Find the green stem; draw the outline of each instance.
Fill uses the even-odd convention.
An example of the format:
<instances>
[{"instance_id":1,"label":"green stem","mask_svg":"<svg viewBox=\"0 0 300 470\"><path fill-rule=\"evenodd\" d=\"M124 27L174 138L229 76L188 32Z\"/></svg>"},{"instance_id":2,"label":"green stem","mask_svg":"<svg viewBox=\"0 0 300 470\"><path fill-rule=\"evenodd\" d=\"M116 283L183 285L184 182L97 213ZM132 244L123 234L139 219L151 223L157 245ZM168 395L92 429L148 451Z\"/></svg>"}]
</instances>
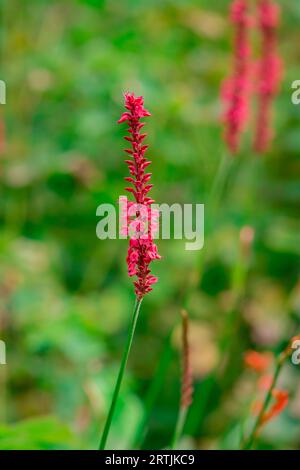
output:
<instances>
[{"instance_id":1,"label":"green stem","mask_svg":"<svg viewBox=\"0 0 300 470\"><path fill-rule=\"evenodd\" d=\"M113 394L112 400L100 443L99 450L104 450L105 448L111 425L119 393L127 363L133 339L135 331L141 304L143 299L137 299L135 305L133 313L132 322L128 334L127 340L122 359L118 376Z\"/></svg>"},{"instance_id":2,"label":"green stem","mask_svg":"<svg viewBox=\"0 0 300 470\"><path fill-rule=\"evenodd\" d=\"M272 381L271 385L267 393L261 409L259 414L256 419L251 432L248 438L242 445L242 450L250 450L258 434L262 419L269 405L272 398L272 393L275 387L282 367L284 363L281 354L277 360L277 361Z\"/></svg>"},{"instance_id":3,"label":"green stem","mask_svg":"<svg viewBox=\"0 0 300 470\"><path fill-rule=\"evenodd\" d=\"M234 161L234 158L226 153L224 153L219 163L216 174L214 178L210 192L209 191L208 202L209 206L215 211L218 209L218 205L222 198L223 192L226 185L229 174Z\"/></svg>"},{"instance_id":4,"label":"green stem","mask_svg":"<svg viewBox=\"0 0 300 470\"><path fill-rule=\"evenodd\" d=\"M172 450L176 450L178 442L182 434L187 415L188 408L186 407L181 407L179 411L178 417L172 442Z\"/></svg>"}]
</instances>

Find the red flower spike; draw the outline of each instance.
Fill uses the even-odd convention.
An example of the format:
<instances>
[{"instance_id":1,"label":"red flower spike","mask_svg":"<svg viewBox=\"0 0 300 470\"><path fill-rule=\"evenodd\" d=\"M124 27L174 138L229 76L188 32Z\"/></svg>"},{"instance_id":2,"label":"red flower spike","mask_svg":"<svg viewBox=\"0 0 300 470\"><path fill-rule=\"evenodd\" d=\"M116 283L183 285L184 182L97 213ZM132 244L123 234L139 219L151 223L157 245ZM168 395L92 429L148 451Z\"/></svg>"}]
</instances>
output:
<instances>
[{"instance_id":1,"label":"red flower spike","mask_svg":"<svg viewBox=\"0 0 300 470\"><path fill-rule=\"evenodd\" d=\"M259 98L256 126L256 131L254 143L254 149L259 153L264 153L269 148L273 135L271 123L272 117L272 107L274 99L278 93L282 76L283 68L281 60L277 52L277 32L280 16L280 8L271 0L258 0L258 18L262 39L262 57L257 65L258 84L257 86L258 100Z\"/></svg>"},{"instance_id":2,"label":"red flower spike","mask_svg":"<svg viewBox=\"0 0 300 470\"><path fill-rule=\"evenodd\" d=\"M225 127L224 134L225 141L230 151L234 154L238 152L240 144L241 135L244 130L249 113L250 75L251 70L249 61L250 55L249 35L250 19L248 12L249 5L247 0L234 0L231 5L230 18L235 28L234 49L234 68L232 76L225 80L223 84L221 93L225 108L223 119Z\"/></svg>"},{"instance_id":3,"label":"red flower spike","mask_svg":"<svg viewBox=\"0 0 300 470\"><path fill-rule=\"evenodd\" d=\"M125 152L132 156L132 160L126 160L132 178L127 176L125 180L133 184L134 187L125 187L127 191L133 194L137 207L134 213L138 219L134 222L135 232L130 238L127 259L128 271L129 277L136 276L137 280L134 283L136 296L140 299L146 294L152 290L152 285L156 283L158 279L152 275L149 266L152 261L161 258L157 251L157 247L153 241L152 234L153 226L157 224L157 218L151 209L150 205L155 201L146 195L154 185L148 183L151 177L151 173L145 173L145 169L152 163L144 157L149 146L141 144L147 135L145 133L141 134L140 131L145 124L140 119L151 115L144 107L144 101L142 96L137 97L132 93L125 93L125 107L128 111L123 113L118 123L128 122L128 130L130 137L126 136L125 139L132 144L132 149L126 149ZM141 221L141 209L146 210L146 220L148 227L145 235L144 231L145 223ZM132 202L127 205L133 209Z\"/></svg>"}]
</instances>

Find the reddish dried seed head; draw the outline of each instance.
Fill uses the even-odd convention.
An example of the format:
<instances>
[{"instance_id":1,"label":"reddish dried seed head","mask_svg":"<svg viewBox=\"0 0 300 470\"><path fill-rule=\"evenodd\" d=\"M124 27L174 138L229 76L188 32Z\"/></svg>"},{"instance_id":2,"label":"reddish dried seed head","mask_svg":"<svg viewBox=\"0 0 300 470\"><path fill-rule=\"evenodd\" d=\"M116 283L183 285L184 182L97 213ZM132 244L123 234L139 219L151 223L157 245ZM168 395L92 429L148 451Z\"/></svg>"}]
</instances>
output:
<instances>
[{"instance_id":1,"label":"reddish dried seed head","mask_svg":"<svg viewBox=\"0 0 300 470\"><path fill-rule=\"evenodd\" d=\"M190 356L189 331L189 318L187 313L184 309L181 313L182 319L182 378L181 401L181 408L185 409L191 405L193 396L193 382L191 365Z\"/></svg>"}]
</instances>

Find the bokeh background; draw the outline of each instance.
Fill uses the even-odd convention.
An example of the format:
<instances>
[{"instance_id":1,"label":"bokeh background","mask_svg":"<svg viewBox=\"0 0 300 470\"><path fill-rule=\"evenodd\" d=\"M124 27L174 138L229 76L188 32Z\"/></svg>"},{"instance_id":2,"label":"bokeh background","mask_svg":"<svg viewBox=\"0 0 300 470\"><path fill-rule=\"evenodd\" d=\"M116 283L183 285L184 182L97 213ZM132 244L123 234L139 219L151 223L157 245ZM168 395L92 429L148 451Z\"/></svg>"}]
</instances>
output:
<instances>
[{"instance_id":1,"label":"bokeh background","mask_svg":"<svg viewBox=\"0 0 300 470\"><path fill-rule=\"evenodd\" d=\"M192 360L195 385L194 401L185 427L183 447L208 449L237 448L242 422L248 414L254 391L254 376L243 366L243 354L248 349L280 351L290 336L300 331L300 287L299 280L300 234L299 212L300 206L300 108L291 104L291 82L300 78L299 1L281 0L283 17L279 41L285 64L285 75L274 118L276 134L271 152L259 159L251 150L251 122L239 156L230 159L222 140L219 91L221 82L230 71L232 33L227 17L229 1L193 0L31 0L24 2L1 0L1 78L7 83L7 104L0 109L5 132L0 161L0 337L7 345L7 365L0 367L0 449L96 449L109 404L131 314L134 297L125 262L127 242L118 240L99 241L96 237L96 208L101 203L115 203L123 190L127 170L122 152L125 127L115 124L123 109L123 91L132 90L145 96L146 106L153 116L146 121L154 182L153 195L158 202L206 203L206 241L202 252L185 252L183 241L158 241L163 260L153 264L153 272L159 276L159 283L145 300L109 442L109 448L165 448L170 442L176 421L180 392L180 310L186 307L191 319ZM281 416L265 428L257 446L269 449L297 449L300 445L300 399L299 366L286 365L280 381L290 394L290 404Z\"/></svg>"}]
</instances>

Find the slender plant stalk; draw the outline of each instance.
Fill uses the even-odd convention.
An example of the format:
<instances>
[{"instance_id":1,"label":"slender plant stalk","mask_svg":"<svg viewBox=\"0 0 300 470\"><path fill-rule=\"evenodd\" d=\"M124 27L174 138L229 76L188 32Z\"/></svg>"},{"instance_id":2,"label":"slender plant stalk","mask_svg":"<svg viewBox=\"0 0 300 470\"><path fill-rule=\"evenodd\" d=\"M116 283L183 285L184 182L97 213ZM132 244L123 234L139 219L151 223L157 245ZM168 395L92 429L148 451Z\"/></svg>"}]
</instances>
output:
<instances>
[{"instance_id":1,"label":"slender plant stalk","mask_svg":"<svg viewBox=\"0 0 300 470\"><path fill-rule=\"evenodd\" d=\"M100 443L99 450L104 450L105 448L111 425L117 402L122 382L128 359L132 344L137 322L142 301L142 299L137 299L135 303L131 325L129 329L127 340L122 359L116 383L109 411L104 428Z\"/></svg>"},{"instance_id":2,"label":"slender plant stalk","mask_svg":"<svg viewBox=\"0 0 300 470\"><path fill-rule=\"evenodd\" d=\"M224 152L220 160L215 177L214 178L209 194L208 201L210 206L215 210L216 210L219 203L222 197L230 172L231 168L234 163L234 158L226 152Z\"/></svg>"},{"instance_id":3,"label":"slender plant stalk","mask_svg":"<svg viewBox=\"0 0 300 470\"><path fill-rule=\"evenodd\" d=\"M178 442L182 434L183 430L186 420L188 409L187 407L181 407L179 413L172 442L172 446L171 447L174 451L177 447Z\"/></svg>"},{"instance_id":4,"label":"slender plant stalk","mask_svg":"<svg viewBox=\"0 0 300 470\"><path fill-rule=\"evenodd\" d=\"M274 373L271 384L267 393L261 409L259 414L256 419L252 429L248 438L241 446L243 450L250 450L255 441L257 437L262 419L269 405L272 398L272 393L275 387L280 373L286 357L283 353L278 357Z\"/></svg>"}]
</instances>

